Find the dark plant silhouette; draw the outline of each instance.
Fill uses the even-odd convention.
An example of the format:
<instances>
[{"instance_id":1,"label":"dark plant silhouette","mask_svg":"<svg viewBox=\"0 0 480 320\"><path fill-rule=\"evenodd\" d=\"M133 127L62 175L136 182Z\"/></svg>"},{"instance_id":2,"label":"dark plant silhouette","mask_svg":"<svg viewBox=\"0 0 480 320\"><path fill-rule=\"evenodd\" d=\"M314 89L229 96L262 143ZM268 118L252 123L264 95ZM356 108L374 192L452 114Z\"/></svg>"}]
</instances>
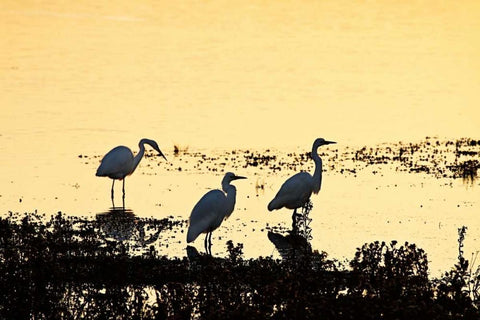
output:
<instances>
[{"instance_id":1,"label":"dark plant silhouette","mask_svg":"<svg viewBox=\"0 0 480 320\"><path fill-rule=\"evenodd\" d=\"M426 253L414 244L405 243L401 246L397 246L397 242L393 241L389 244L379 241L358 247L354 259L349 263L352 268L350 287L350 294L355 298L373 302L370 307L376 308L376 312L383 315L387 318L396 318L419 317L430 309L425 307L431 307L433 303L433 291L428 279L428 262ZM415 308L405 308L405 305L418 307Z\"/></svg>"},{"instance_id":2,"label":"dark plant silhouette","mask_svg":"<svg viewBox=\"0 0 480 320\"><path fill-rule=\"evenodd\" d=\"M23 216L11 215L0 220L0 319L75 319L79 318L140 319L232 319L242 317L250 319L419 319L479 319L478 302L478 271L474 273L462 255L456 267L439 280L429 280L427 257L423 250L408 242L401 246L393 241L389 244L378 242L367 244L358 249L348 268L329 258L325 252L309 251L292 259L279 261L269 258L243 259L243 245L227 241L227 258L215 258L205 254L191 253L188 259L161 257L154 244L138 240L138 247L132 248L131 241L120 241L105 235L100 222L68 217L60 213L50 218L35 213ZM155 234L177 223L168 219L159 220L136 218L141 220L138 228L154 228L151 233Z\"/></svg>"},{"instance_id":3,"label":"dark plant silhouette","mask_svg":"<svg viewBox=\"0 0 480 320\"><path fill-rule=\"evenodd\" d=\"M479 312L478 310L479 304L478 295L480 274L478 267L475 273L469 266L469 261L463 257L463 244L465 237L467 228L464 226L458 229L459 238L458 239L459 254L457 263L452 270L446 272L442 278L436 281L437 289L437 301L455 318L478 319Z\"/></svg>"}]
</instances>

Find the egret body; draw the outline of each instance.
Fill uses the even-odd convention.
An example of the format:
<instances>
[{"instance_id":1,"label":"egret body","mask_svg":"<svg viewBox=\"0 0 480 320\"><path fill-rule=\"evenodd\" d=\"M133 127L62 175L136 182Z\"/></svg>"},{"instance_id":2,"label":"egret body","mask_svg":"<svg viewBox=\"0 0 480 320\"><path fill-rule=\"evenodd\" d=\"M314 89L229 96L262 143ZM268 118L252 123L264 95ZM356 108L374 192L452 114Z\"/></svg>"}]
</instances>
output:
<instances>
[{"instance_id":1,"label":"egret body","mask_svg":"<svg viewBox=\"0 0 480 320\"><path fill-rule=\"evenodd\" d=\"M205 240L205 248L207 253L211 254L211 238L212 232L220 226L224 219L230 216L234 209L236 198L236 187L230 184L233 180L242 179L246 177L238 176L228 171L225 175L222 181L222 190L212 190L206 193L198 202L194 207L191 213L189 221L189 226L187 234L187 242L189 243L193 241L202 233L206 233Z\"/></svg>"},{"instance_id":2,"label":"egret body","mask_svg":"<svg viewBox=\"0 0 480 320\"><path fill-rule=\"evenodd\" d=\"M321 190L322 176L322 160L318 154L317 149L321 146L336 143L332 141L327 141L323 138L319 138L314 141L311 154L315 164L315 170L313 176L309 173L303 172L298 173L286 180L284 184L283 184L273 200L268 205L268 210L270 211L282 208L294 209L294 217L298 208L304 207L309 200L312 193L316 194Z\"/></svg>"},{"instance_id":3,"label":"egret body","mask_svg":"<svg viewBox=\"0 0 480 320\"><path fill-rule=\"evenodd\" d=\"M140 150L135 157L132 152L128 147L122 146L118 146L109 151L103 158L99 167L96 172L96 176L105 176L110 178L113 180L111 190L112 204L114 199L114 184L115 180L123 180L123 185L122 189L123 193L123 202L125 199L125 178L133 173L144 155L145 149L145 144L150 145L155 150L166 160L166 158L159 148L157 143L153 140L147 139L140 139L139 146Z\"/></svg>"}]
</instances>

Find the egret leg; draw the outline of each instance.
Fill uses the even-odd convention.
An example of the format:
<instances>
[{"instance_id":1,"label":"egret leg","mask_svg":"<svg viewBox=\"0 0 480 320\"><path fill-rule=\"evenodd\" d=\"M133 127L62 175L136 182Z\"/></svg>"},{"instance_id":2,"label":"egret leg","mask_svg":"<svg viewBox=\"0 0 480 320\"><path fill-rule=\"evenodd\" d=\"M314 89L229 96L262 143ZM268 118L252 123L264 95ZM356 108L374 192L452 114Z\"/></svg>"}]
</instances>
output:
<instances>
[{"instance_id":1,"label":"egret leg","mask_svg":"<svg viewBox=\"0 0 480 320\"><path fill-rule=\"evenodd\" d=\"M115 179L112 179L111 195L112 200L114 197L114 187Z\"/></svg>"},{"instance_id":2,"label":"egret leg","mask_svg":"<svg viewBox=\"0 0 480 320\"><path fill-rule=\"evenodd\" d=\"M123 194L122 201L123 199L123 207L125 207L125 177L123 180L123 184L122 188Z\"/></svg>"},{"instance_id":3,"label":"egret leg","mask_svg":"<svg viewBox=\"0 0 480 320\"><path fill-rule=\"evenodd\" d=\"M207 232L205 237L204 244L206 253L209 254L208 249L208 238L209 232Z\"/></svg>"},{"instance_id":4,"label":"egret leg","mask_svg":"<svg viewBox=\"0 0 480 320\"><path fill-rule=\"evenodd\" d=\"M208 238L208 231L205 235L205 242L204 240L203 244L205 247L205 251L208 255L208 248L207 250L208 244L207 246Z\"/></svg>"},{"instance_id":5,"label":"egret leg","mask_svg":"<svg viewBox=\"0 0 480 320\"><path fill-rule=\"evenodd\" d=\"M211 256L211 251L212 243L211 239L212 235L212 232L210 232L209 235L209 243L208 250L209 248L209 253Z\"/></svg>"}]
</instances>

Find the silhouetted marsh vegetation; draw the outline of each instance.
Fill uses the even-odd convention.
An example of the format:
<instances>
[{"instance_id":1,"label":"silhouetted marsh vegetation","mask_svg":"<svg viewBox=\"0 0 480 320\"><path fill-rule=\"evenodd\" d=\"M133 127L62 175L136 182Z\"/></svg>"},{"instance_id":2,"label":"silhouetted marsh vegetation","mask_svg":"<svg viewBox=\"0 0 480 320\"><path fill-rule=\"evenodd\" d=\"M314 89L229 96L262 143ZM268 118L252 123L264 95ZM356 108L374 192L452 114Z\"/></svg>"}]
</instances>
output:
<instances>
[{"instance_id":1,"label":"silhouetted marsh vegetation","mask_svg":"<svg viewBox=\"0 0 480 320\"><path fill-rule=\"evenodd\" d=\"M273 318L278 319L309 318L314 319L479 319L479 292L480 274L463 255L462 248L466 230L459 229L459 255L457 264L438 279L429 279L427 254L413 243L379 242L367 243L357 249L353 258L346 265L330 259L325 252L305 250L294 258L280 261L269 258L243 259L242 244L227 243L227 258L216 258L196 253L187 258L168 258L160 255L154 242L155 234L182 223L167 219L142 219L127 215L121 218L128 224L135 223L136 228L125 227L134 239L135 249L130 238L117 239L111 236L112 227L106 231L100 227L105 222L69 217L60 213L50 218L35 214L13 215L0 219L0 313L0 317L9 319L44 318L184 319L195 318L222 319L241 317L253 319ZM292 243L309 243L298 239Z\"/></svg>"}]
</instances>

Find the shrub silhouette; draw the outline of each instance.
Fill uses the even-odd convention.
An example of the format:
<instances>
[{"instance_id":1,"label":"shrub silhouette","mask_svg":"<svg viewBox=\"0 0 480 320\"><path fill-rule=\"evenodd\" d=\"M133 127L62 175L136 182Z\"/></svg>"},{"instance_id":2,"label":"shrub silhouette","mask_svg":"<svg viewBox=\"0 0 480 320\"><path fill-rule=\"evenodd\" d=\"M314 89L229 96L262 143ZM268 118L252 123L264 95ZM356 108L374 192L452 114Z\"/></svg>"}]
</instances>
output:
<instances>
[{"instance_id":1,"label":"shrub silhouette","mask_svg":"<svg viewBox=\"0 0 480 320\"><path fill-rule=\"evenodd\" d=\"M426 253L415 245L407 243L397 248L397 242L393 241L388 245L384 242L377 241L358 248L354 258L350 263L352 270L351 274L350 291L352 297L369 301L369 312L380 314L387 318L403 318L424 316L431 311L433 300L433 290L428 278L428 262Z\"/></svg>"},{"instance_id":2,"label":"shrub silhouette","mask_svg":"<svg viewBox=\"0 0 480 320\"><path fill-rule=\"evenodd\" d=\"M377 241L358 248L354 258L350 263L352 270L352 293L364 296L382 299L397 299L401 297L414 296L418 298L423 297L426 293L429 298L431 289L429 285L428 274L428 262L426 253L421 249L417 248L415 244L409 244L407 241L403 246L397 247L396 241L392 241L389 246L384 242Z\"/></svg>"},{"instance_id":3,"label":"shrub silhouette","mask_svg":"<svg viewBox=\"0 0 480 320\"><path fill-rule=\"evenodd\" d=\"M146 244L142 254L132 254L131 242L113 240L104 236L97 222L67 217L59 213L48 220L43 215L31 214L19 218L12 215L0 220L0 319L54 318L70 319L83 318L149 319L229 319L243 317L250 319L422 319L479 319L478 302L467 285L479 275L468 269L468 261L462 257L457 265L440 279L429 280L427 257L423 250L409 243L399 246L395 243L376 242L364 245L358 249L348 268L329 258L326 253L317 251L279 262L270 258L244 259L242 244L227 243L228 258L215 258L198 253L182 259L162 257L150 243ZM138 225L144 228L155 227L158 233L176 223L169 220L142 219Z\"/></svg>"}]
</instances>

